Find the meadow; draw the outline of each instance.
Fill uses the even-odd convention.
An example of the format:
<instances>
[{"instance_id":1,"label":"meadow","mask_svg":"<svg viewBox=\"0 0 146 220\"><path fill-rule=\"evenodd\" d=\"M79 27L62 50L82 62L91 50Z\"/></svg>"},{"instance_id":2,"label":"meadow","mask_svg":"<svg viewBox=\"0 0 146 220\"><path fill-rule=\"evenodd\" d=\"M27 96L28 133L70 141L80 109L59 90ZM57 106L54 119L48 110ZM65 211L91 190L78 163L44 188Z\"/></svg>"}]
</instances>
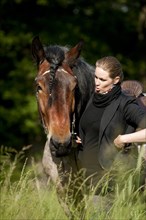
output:
<instances>
[{"instance_id":1,"label":"meadow","mask_svg":"<svg viewBox=\"0 0 146 220\"><path fill-rule=\"evenodd\" d=\"M58 200L56 191L54 185L47 181L47 180L43 174L43 171L37 163L36 164L33 157L29 164L26 157L24 161L23 152L15 153L12 149L8 152L4 147L1 148L0 163L0 220L67 220L68 218ZM122 185L122 189L117 183L114 193L111 198L104 195L93 196L93 190L89 195L84 197L85 206L84 209L84 216L82 219L87 220L146 220L146 189L135 188L133 182L136 176L138 183L138 178L140 170L141 158L140 156L136 169L127 175L127 177L122 177L123 184ZM76 209L74 209L74 220L81 220L81 217L76 213ZM110 205L106 209L104 201L108 201ZM23 161L23 166L20 167L20 161L22 161L22 157L24 162Z\"/></svg>"}]
</instances>

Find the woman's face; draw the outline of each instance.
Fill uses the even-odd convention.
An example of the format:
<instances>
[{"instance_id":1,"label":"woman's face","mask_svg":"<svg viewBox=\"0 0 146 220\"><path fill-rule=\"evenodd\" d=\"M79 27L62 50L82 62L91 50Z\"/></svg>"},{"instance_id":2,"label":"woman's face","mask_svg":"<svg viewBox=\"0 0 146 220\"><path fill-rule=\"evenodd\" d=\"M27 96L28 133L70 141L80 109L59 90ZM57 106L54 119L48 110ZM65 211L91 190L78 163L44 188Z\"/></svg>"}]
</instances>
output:
<instances>
[{"instance_id":1,"label":"woman's face","mask_svg":"<svg viewBox=\"0 0 146 220\"><path fill-rule=\"evenodd\" d=\"M120 78L118 77L120 76L118 76L113 79L109 76L109 72L105 71L101 68L100 67L96 67L95 74L95 92L100 93L105 93L109 91L113 88L113 85L118 83Z\"/></svg>"}]
</instances>

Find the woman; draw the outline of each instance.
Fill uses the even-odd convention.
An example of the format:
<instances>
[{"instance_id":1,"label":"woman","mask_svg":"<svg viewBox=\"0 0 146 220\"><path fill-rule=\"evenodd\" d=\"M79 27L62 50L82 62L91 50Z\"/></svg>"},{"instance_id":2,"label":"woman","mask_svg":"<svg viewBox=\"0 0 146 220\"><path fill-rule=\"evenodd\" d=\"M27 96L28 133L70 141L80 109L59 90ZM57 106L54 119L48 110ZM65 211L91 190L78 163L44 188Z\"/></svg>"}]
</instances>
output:
<instances>
[{"instance_id":1,"label":"woman","mask_svg":"<svg viewBox=\"0 0 146 220\"><path fill-rule=\"evenodd\" d=\"M121 64L115 57L109 56L102 58L96 62L95 79L95 92L90 99L88 104L81 118L79 130L80 130L78 139L75 141L78 143L82 143L83 147L83 150L79 152L79 159L80 165L85 171L86 176L90 181L91 185L96 186L99 181L107 172L113 168L117 167L117 172L122 166L125 171L136 167L137 161L135 155L138 156L138 152L136 148L130 148L128 145L128 148L122 146L122 150L119 149L119 145L116 140L114 145L114 141L119 135L123 134L127 134L133 132L138 128L143 129L146 127L146 113L139 106L134 98L124 95L121 91L121 83L123 79L123 74Z\"/></svg>"}]
</instances>

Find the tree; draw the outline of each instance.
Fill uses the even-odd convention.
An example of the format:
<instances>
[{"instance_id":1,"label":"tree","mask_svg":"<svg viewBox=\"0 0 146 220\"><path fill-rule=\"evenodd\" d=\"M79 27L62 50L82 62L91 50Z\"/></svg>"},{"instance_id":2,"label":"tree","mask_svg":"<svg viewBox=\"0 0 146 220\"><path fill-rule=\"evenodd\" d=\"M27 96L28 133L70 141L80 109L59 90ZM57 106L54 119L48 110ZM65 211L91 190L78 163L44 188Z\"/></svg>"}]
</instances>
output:
<instances>
[{"instance_id":1,"label":"tree","mask_svg":"<svg viewBox=\"0 0 146 220\"><path fill-rule=\"evenodd\" d=\"M97 1L71 0L67 1L63 0L11 0L2 0L0 4L0 12L1 16L0 33L1 50L0 51L1 69L0 88L1 98L0 115L1 119L0 122L1 144L18 148L28 144L34 144L37 142L45 141L43 129L40 125L37 110L37 106L35 97L34 82L36 68L33 62L31 54L31 43L32 39L35 35L39 35L44 44L50 44L73 45L77 43L80 39L84 39L85 45L82 54L87 61L94 65L96 60L101 57L107 55L114 55L122 62L125 76L125 79L136 79L144 83L146 70L145 64L146 54L145 34L143 34L143 40L139 39L138 24L139 26L139 17L144 4L141 5L139 1L125 0L117 0L113 2L112 0L105 1L101 0Z\"/></svg>"}]
</instances>

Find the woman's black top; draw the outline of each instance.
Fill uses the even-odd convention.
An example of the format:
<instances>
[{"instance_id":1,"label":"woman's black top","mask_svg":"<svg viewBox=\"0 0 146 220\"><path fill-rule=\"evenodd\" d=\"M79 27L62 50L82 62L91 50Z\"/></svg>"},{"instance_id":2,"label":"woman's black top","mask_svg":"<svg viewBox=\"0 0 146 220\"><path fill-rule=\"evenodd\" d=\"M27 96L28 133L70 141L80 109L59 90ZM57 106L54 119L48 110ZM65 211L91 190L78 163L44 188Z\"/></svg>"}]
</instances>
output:
<instances>
[{"instance_id":1,"label":"woman's black top","mask_svg":"<svg viewBox=\"0 0 146 220\"><path fill-rule=\"evenodd\" d=\"M95 106L92 101L91 103L88 107L85 114L84 113L80 121L80 124L85 137L85 143L84 148L97 148L97 145L99 136L99 132L100 124L103 113L105 107L100 108Z\"/></svg>"}]
</instances>

